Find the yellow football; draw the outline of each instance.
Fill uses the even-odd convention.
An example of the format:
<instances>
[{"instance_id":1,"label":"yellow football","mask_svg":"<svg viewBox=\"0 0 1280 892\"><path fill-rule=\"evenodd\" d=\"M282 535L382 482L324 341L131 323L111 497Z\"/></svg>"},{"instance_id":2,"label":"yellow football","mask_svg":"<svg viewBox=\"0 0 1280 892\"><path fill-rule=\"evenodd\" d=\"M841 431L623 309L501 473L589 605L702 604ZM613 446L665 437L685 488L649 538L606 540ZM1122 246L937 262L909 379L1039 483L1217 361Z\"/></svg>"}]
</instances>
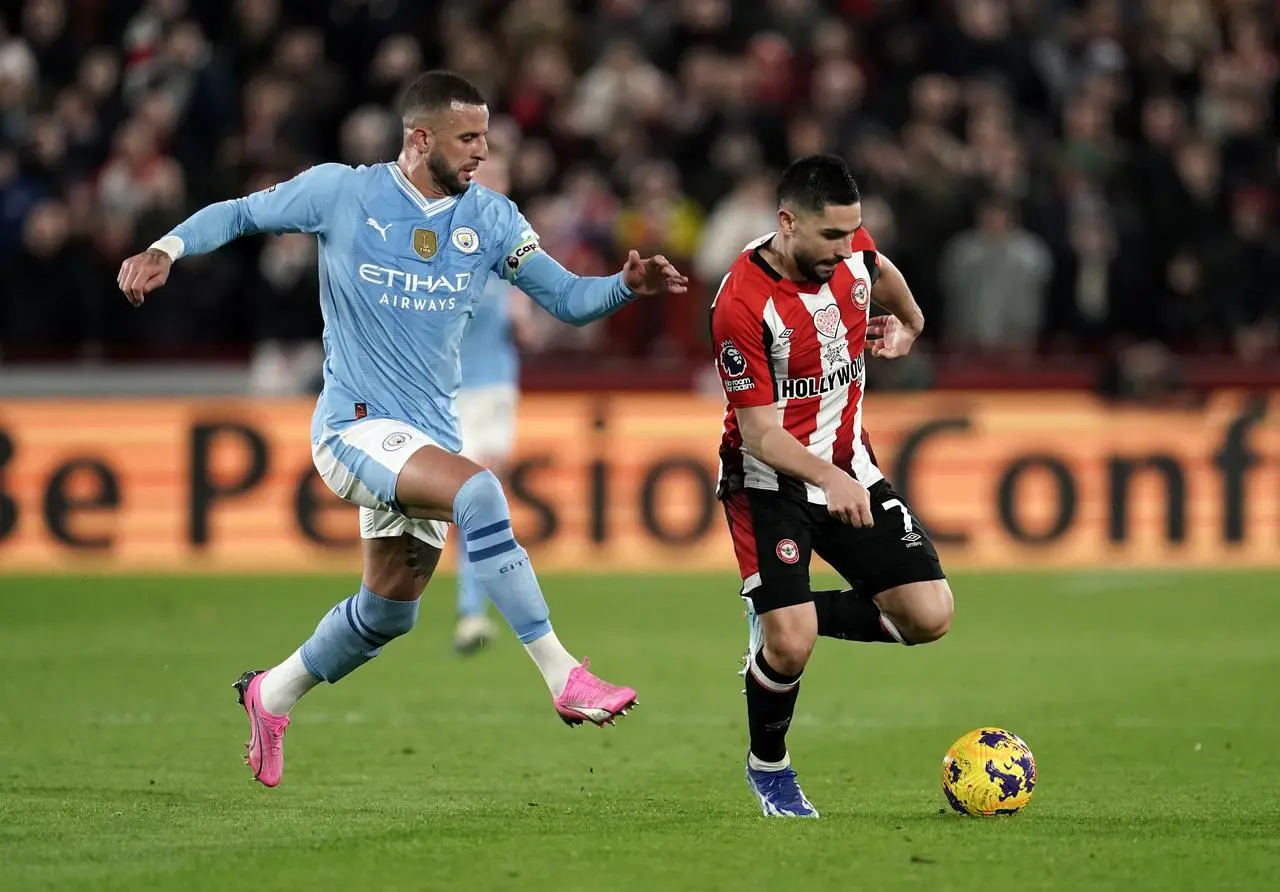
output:
<instances>
[{"instance_id":1,"label":"yellow football","mask_svg":"<svg viewBox=\"0 0 1280 892\"><path fill-rule=\"evenodd\" d=\"M1037 771L1034 757L1028 746L1016 735L1007 730L996 728L980 728L962 736L947 750L942 767L942 785L944 794L955 812L972 816L1014 815L1028 804L1037 782Z\"/></svg>"}]
</instances>

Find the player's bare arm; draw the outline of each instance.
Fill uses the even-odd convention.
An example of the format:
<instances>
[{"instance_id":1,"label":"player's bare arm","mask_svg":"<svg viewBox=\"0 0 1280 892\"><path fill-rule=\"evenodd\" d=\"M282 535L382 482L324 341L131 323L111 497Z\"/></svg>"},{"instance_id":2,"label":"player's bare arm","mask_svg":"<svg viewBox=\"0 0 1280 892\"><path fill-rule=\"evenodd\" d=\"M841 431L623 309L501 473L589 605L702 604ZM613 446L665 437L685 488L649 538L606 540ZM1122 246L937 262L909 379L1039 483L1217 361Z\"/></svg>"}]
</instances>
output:
<instances>
[{"instance_id":1,"label":"player's bare arm","mask_svg":"<svg viewBox=\"0 0 1280 892\"><path fill-rule=\"evenodd\" d=\"M904 275L888 257L879 254L879 275L872 289L873 299L891 314L876 316L867 321L867 342L874 357L886 359L898 358L906 355L924 328L924 316L913 296Z\"/></svg>"},{"instance_id":2,"label":"player's bare arm","mask_svg":"<svg viewBox=\"0 0 1280 892\"><path fill-rule=\"evenodd\" d=\"M873 525L869 495L865 487L847 473L813 454L779 423L776 404L740 408L736 412L744 443L751 454L780 472L792 475L822 488L826 494L828 511L839 520L857 527L869 527Z\"/></svg>"}]
</instances>

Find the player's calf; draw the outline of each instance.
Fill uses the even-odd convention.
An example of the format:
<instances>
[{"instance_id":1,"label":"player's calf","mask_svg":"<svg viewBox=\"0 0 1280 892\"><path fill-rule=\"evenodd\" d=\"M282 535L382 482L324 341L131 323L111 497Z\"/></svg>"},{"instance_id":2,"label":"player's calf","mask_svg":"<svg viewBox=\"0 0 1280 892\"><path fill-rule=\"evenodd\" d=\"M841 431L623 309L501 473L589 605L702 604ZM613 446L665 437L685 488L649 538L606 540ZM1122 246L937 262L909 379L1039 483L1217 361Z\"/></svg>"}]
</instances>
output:
<instances>
[{"instance_id":1,"label":"player's calf","mask_svg":"<svg viewBox=\"0 0 1280 892\"><path fill-rule=\"evenodd\" d=\"M785 794L788 802L795 798L790 792L795 783L786 746L786 736L795 710L801 678L817 637L817 619L811 603L800 603L765 610L760 616L763 632L764 645L747 657L746 696L751 747L748 756L748 777L767 814L775 813L765 801ZM789 779L786 788L770 793L783 772ZM768 604L772 598L755 599L757 604Z\"/></svg>"},{"instance_id":2,"label":"player's calf","mask_svg":"<svg viewBox=\"0 0 1280 892\"><path fill-rule=\"evenodd\" d=\"M589 720L601 725L610 721L636 702L634 690L609 684L588 672L560 643L549 620L549 610L525 549L515 540L507 501L497 476L466 459L429 445L416 450L399 471L395 483L395 499L404 514L419 518L450 517L461 533L461 544L476 583L484 590L511 627L543 675L562 718L572 722Z\"/></svg>"},{"instance_id":3,"label":"player's calf","mask_svg":"<svg viewBox=\"0 0 1280 892\"><path fill-rule=\"evenodd\" d=\"M466 558L477 584L487 593L543 674L552 694L557 712L569 725L589 721L597 725L610 724L637 702L634 689L609 684L588 671L585 659L580 665L560 643L551 626L548 607L525 549L517 542L512 531L508 503L496 475L486 470L475 474L458 489L453 508L454 520L462 535Z\"/></svg>"},{"instance_id":4,"label":"player's calf","mask_svg":"<svg viewBox=\"0 0 1280 892\"><path fill-rule=\"evenodd\" d=\"M496 476L487 470L475 474L460 487L454 499L454 519L463 538L462 546L476 585L488 593L522 643L529 644L551 632L548 607L529 563L528 553L516 540L512 529L508 502Z\"/></svg>"},{"instance_id":5,"label":"player's calf","mask_svg":"<svg viewBox=\"0 0 1280 892\"><path fill-rule=\"evenodd\" d=\"M945 580L933 580L900 586L881 593L872 598L849 590L813 592L820 636L852 641L890 643L910 645L922 644L937 640L947 633L954 610L950 589Z\"/></svg>"},{"instance_id":6,"label":"player's calf","mask_svg":"<svg viewBox=\"0 0 1280 892\"><path fill-rule=\"evenodd\" d=\"M302 661L313 676L334 684L360 666L377 656L390 641L410 631L416 623L419 610L419 600L401 601L382 597L362 585L359 592L336 605L320 622L312 636L301 648Z\"/></svg>"},{"instance_id":7,"label":"player's calf","mask_svg":"<svg viewBox=\"0 0 1280 892\"><path fill-rule=\"evenodd\" d=\"M249 670L234 685L250 722L250 736L246 746L246 762L253 770L255 779L270 787L279 784L283 773L283 736L289 724L289 713L299 699L322 681L335 683L377 655L387 643L411 630L417 620L419 601L384 598L362 585L360 591L339 603L322 618L311 637L282 663L267 671Z\"/></svg>"}]
</instances>

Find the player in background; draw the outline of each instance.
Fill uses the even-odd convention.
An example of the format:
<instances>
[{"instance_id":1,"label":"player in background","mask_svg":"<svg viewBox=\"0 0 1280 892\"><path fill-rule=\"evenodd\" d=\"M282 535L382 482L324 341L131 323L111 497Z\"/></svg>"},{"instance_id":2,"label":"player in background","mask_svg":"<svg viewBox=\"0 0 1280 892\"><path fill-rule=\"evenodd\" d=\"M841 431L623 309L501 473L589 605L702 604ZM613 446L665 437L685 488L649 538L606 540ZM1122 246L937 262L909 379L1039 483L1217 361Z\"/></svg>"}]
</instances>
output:
<instances>
[{"instance_id":1,"label":"player in background","mask_svg":"<svg viewBox=\"0 0 1280 892\"><path fill-rule=\"evenodd\" d=\"M519 392L519 347L533 340L533 322L528 299L499 275L490 275L484 299L480 301L462 342L462 379L457 401L463 454L504 480L514 443ZM458 551L458 618L452 641L459 654L472 654L487 644L497 632L487 613L488 596L477 580L463 548ZM509 168L506 158L494 152L476 174L476 182L503 195L510 187Z\"/></svg>"},{"instance_id":2,"label":"player in background","mask_svg":"<svg viewBox=\"0 0 1280 892\"><path fill-rule=\"evenodd\" d=\"M558 318L580 325L604 317L637 297L685 293L688 280L661 256L643 259L632 250L620 274L591 278L572 275L541 250L538 238L511 200L471 181L487 155L488 107L478 88L458 75L437 70L417 77L402 98L403 144L398 161L370 166L318 165L275 187L201 209L148 249L123 263L117 284L135 306L166 281L173 262L186 255L208 253L244 234L306 231L318 237L320 293L324 322L324 385L312 420L312 457L321 476L337 495L360 506L363 565L361 589L324 614L311 637L273 669L246 671L235 684L251 724L246 761L264 786L279 784L283 770L283 737L295 702L322 681L338 682L416 624L421 593L437 565L449 521L456 525L476 577L521 641L544 678L559 716L569 724L610 722L636 702L635 690L601 681L560 644L527 553L513 536L507 500L496 475L458 454L461 443L455 409L463 331L493 272L502 275ZM257 623L270 604L242 618Z\"/></svg>"},{"instance_id":3,"label":"player in background","mask_svg":"<svg viewBox=\"0 0 1280 892\"><path fill-rule=\"evenodd\" d=\"M728 400L721 446L720 493L738 560L751 630L745 676L750 743L745 774L765 816L818 817L799 786L785 743L802 675L818 636L906 644L930 642L947 633L953 611L952 595L929 536L877 467L863 435L864 348L870 343L872 356L889 359L906 355L925 321L900 271L876 247L863 228L858 187L841 158L815 155L795 161L784 173L778 188L778 230L750 244L730 268L712 305L711 326L718 370ZM850 591L811 591L808 565L815 551L851 585ZM892 315L870 317L872 298Z\"/></svg>"}]
</instances>

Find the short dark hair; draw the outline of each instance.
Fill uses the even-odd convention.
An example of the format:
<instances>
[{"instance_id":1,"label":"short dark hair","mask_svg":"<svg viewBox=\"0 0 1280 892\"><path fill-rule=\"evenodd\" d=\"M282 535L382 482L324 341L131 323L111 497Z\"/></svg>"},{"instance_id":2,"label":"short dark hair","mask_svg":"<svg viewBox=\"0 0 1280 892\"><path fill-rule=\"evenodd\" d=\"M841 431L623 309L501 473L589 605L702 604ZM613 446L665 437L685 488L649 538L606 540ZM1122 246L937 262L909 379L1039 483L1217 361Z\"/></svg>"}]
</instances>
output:
<instances>
[{"instance_id":1,"label":"short dark hair","mask_svg":"<svg viewBox=\"0 0 1280 892\"><path fill-rule=\"evenodd\" d=\"M833 155L812 155L794 161L783 173L777 192L778 206L789 205L801 211L819 212L829 205L845 206L861 202L858 185L843 159Z\"/></svg>"},{"instance_id":2,"label":"short dark hair","mask_svg":"<svg viewBox=\"0 0 1280 892\"><path fill-rule=\"evenodd\" d=\"M467 105L486 105L485 97L478 87L463 77L445 70L433 70L420 75L411 82L404 92L400 105L402 118L408 120L445 109L455 103Z\"/></svg>"}]
</instances>

